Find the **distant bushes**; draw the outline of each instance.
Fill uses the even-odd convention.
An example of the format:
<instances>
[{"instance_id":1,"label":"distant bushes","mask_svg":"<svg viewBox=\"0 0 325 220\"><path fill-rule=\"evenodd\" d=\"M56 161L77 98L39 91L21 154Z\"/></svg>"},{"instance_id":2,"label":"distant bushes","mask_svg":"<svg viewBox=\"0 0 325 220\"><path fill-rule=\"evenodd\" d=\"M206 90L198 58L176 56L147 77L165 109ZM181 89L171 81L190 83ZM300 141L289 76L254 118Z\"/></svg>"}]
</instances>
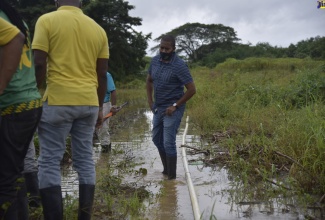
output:
<instances>
[{"instance_id":1,"label":"distant bushes","mask_svg":"<svg viewBox=\"0 0 325 220\"><path fill-rule=\"evenodd\" d=\"M252 57L265 58L293 58L306 59L321 60L325 60L325 37L316 36L305 40L300 41L296 44L290 44L288 48L273 46L266 42L260 42L255 45L248 44L234 43L229 44L229 43L220 44L215 48L203 54L196 62L197 65L212 68L219 64L224 62L228 59L232 58L242 60Z\"/></svg>"},{"instance_id":2,"label":"distant bushes","mask_svg":"<svg viewBox=\"0 0 325 220\"><path fill-rule=\"evenodd\" d=\"M284 71L294 71L297 69L309 69L320 68L321 66L325 67L325 61L316 61L309 59L287 58L249 58L242 60L238 60L231 58L226 60L226 62L221 63L216 66L215 70L220 71L242 71L240 72L247 71L275 70Z\"/></svg>"}]
</instances>

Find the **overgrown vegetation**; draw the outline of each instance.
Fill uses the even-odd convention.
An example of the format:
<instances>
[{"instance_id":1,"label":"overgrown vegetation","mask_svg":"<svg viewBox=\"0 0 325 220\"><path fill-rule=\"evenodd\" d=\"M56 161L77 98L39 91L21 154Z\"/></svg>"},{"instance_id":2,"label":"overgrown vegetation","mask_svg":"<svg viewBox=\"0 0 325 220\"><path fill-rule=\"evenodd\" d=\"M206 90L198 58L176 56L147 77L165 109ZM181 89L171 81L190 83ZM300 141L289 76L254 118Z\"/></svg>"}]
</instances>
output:
<instances>
[{"instance_id":1,"label":"overgrown vegetation","mask_svg":"<svg viewBox=\"0 0 325 220\"><path fill-rule=\"evenodd\" d=\"M191 122L195 124L203 135L212 137L212 141L219 146L223 147L229 156L225 161L231 170L241 171L240 179L247 185L261 179L299 194L308 193L314 195L319 199L325 192L325 162L325 107L325 62L306 59L265 59L251 58L243 60L230 59L212 69L204 68L197 68L192 71L197 87L197 94L188 104L188 113L191 117ZM283 178L283 172L289 175Z\"/></svg>"},{"instance_id":2,"label":"overgrown vegetation","mask_svg":"<svg viewBox=\"0 0 325 220\"><path fill-rule=\"evenodd\" d=\"M110 219L127 219L128 216L136 216L145 210L144 204L142 203L143 199L148 198L150 195L148 191L143 187L137 187L131 184L126 183L122 183L123 175L129 175L135 172L132 168L132 158L126 154L119 160L117 160L117 154L121 154L124 151L116 146L108 157L103 156L97 166L97 170L98 180L96 184L96 192L94 210L94 219L104 216L109 216Z\"/></svg>"}]
</instances>

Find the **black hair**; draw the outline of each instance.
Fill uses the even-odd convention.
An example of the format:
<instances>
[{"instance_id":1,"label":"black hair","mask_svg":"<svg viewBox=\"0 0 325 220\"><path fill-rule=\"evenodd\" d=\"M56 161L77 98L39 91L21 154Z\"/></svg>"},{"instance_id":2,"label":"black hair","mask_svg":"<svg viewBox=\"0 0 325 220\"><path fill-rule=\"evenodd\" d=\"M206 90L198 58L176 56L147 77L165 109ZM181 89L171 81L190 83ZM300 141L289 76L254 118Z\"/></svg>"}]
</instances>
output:
<instances>
[{"instance_id":1,"label":"black hair","mask_svg":"<svg viewBox=\"0 0 325 220\"><path fill-rule=\"evenodd\" d=\"M27 44L28 29L25 25L22 17L15 8L8 3L7 4L6 0L0 0L0 10L2 10L7 16L12 24L16 26L25 36L25 44Z\"/></svg>"},{"instance_id":2,"label":"black hair","mask_svg":"<svg viewBox=\"0 0 325 220\"><path fill-rule=\"evenodd\" d=\"M164 35L163 37L162 35L161 41L162 41L170 42L174 48L176 43L175 41L175 37L171 35Z\"/></svg>"}]
</instances>

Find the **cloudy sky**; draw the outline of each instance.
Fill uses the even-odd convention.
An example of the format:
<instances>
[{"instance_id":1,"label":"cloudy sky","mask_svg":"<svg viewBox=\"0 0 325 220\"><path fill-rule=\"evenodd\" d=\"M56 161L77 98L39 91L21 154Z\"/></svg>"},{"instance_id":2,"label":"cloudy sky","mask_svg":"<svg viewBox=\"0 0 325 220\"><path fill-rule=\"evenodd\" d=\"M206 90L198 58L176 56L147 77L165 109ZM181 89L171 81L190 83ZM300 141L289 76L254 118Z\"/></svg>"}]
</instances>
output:
<instances>
[{"instance_id":1,"label":"cloudy sky","mask_svg":"<svg viewBox=\"0 0 325 220\"><path fill-rule=\"evenodd\" d=\"M135 28L137 31L141 31L145 34L152 33L152 38L154 39L161 35L187 23L191 23L198 22L204 24L222 24L234 28L237 34L237 37L241 39L241 43L251 43L254 45L259 42L268 42L273 46L286 47L293 43L312 37L319 36L325 36L325 9L317 9L317 0L270 0L268 1L262 0L166 0L125 0L136 8L129 12L131 16L142 18L142 25ZM158 43L150 41L148 47L152 47Z\"/></svg>"}]
</instances>

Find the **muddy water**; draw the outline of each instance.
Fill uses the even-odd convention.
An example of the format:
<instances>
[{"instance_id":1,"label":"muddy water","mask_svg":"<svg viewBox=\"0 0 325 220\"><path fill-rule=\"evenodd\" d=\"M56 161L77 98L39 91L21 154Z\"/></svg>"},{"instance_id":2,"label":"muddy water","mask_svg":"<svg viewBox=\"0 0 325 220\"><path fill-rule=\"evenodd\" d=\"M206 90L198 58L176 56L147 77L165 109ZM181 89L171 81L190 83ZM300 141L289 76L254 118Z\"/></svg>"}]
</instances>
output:
<instances>
[{"instance_id":1,"label":"muddy water","mask_svg":"<svg viewBox=\"0 0 325 220\"><path fill-rule=\"evenodd\" d=\"M147 209L144 219L167 220L189 220L194 219L191 202L186 180L183 164L181 157L181 148L178 149L177 176L176 180L168 181L161 173L162 167L159 155L151 140L151 126L152 116L151 112L140 110L134 119L123 131L112 134L112 147L121 148L127 151L131 151L132 157L137 166L133 170L138 170L143 167L148 171L146 175L129 175L125 177L124 181L135 184L138 186L146 186L146 189L151 192L153 196L145 202ZM276 201L269 201L265 202L261 201L242 203L235 202L233 189L237 184L233 183L226 169L222 167L207 167L199 162L189 163L189 169L197 197L201 214L201 219L211 219L226 220L241 219L264 220L296 220L305 219L301 213L293 208L278 204ZM72 169L67 166L63 174L63 187L66 191L66 194L75 194L77 187L77 183L76 176ZM202 144L199 137L191 131L191 125L189 122L189 131L186 137L186 144L195 147L200 147ZM181 146L183 133L185 126L185 120L183 120L177 139L177 146ZM95 147L94 160L100 159L100 154ZM201 155L191 156L187 155L188 159L195 159ZM317 213L311 213L311 215L317 216Z\"/></svg>"}]
</instances>

